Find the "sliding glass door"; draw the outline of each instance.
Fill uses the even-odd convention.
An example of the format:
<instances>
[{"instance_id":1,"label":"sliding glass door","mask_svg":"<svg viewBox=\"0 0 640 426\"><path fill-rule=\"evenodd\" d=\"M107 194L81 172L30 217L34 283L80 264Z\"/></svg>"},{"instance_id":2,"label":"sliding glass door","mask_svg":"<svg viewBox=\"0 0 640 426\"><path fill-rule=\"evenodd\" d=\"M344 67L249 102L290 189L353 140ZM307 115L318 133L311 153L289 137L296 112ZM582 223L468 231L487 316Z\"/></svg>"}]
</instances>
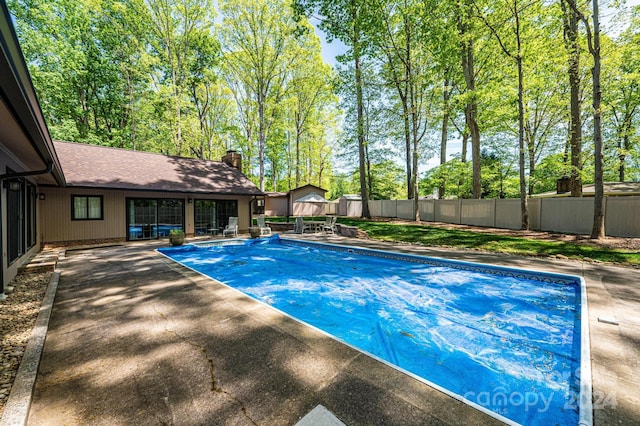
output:
<instances>
[{"instance_id":1,"label":"sliding glass door","mask_svg":"<svg viewBox=\"0 0 640 426\"><path fill-rule=\"evenodd\" d=\"M134 240L155 239L168 236L171 229L179 229L184 230L184 202L180 199L127 199L127 240Z\"/></svg>"},{"instance_id":2,"label":"sliding glass door","mask_svg":"<svg viewBox=\"0 0 640 426\"><path fill-rule=\"evenodd\" d=\"M237 200L201 200L195 200L194 216L195 230L196 235L216 234L228 224L228 218L233 216L237 217L238 213Z\"/></svg>"},{"instance_id":3,"label":"sliding glass door","mask_svg":"<svg viewBox=\"0 0 640 426\"><path fill-rule=\"evenodd\" d=\"M10 264L25 253L25 246L24 207L24 182L21 180L9 180L7 187L7 237L8 263Z\"/></svg>"}]
</instances>

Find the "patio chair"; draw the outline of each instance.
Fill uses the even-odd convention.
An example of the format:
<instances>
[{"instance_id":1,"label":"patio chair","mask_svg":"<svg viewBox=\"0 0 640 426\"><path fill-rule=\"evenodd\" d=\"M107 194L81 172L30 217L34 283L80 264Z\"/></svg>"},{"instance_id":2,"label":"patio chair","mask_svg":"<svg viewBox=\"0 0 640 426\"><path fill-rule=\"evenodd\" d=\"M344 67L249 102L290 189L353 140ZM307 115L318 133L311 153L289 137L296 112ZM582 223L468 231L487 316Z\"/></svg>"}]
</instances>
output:
<instances>
[{"instance_id":1,"label":"patio chair","mask_svg":"<svg viewBox=\"0 0 640 426\"><path fill-rule=\"evenodd\" d=\"M236 217L229 217L229 221L226 227L224 228L223 233L223 237L225 237L228 235L235 236L233 237L237 236L238 230L238 218Z\"/></svg>"},{"instance_id":2,"label":"patio chair","mask_svg":"<svg viewBox=\"0 0 640 426\"><path fill-rule=\"evenodd\" d=\"M298 233L303 234L305 229L310 229L309 225L304 224L304 222L303 217L299 216L297 218L296 216L295 228L294 226L295 233Z\"/></svg>"},{"instance_id":3,"label":"patio chair","mask_svg":"<svg viewBox=\"0 0 640 426\"><path fill-rule=\"evenodd\" d=\"M327 216L325 222L323 226L323 231L330 232L335 235L336 229L336 223L337 217L335 216Z\"/></svg>"},{"instance_id":4,"label":"patio chair","mask_svg":"<svg viewBox=\"0 0 640 426\"><path fill-rule=\"evenodd\" d=\"M271 235L272 232L270 227L268 227L265 223L265 218L261 216L260 216L256 218L257 224L260 229L260 234L261 236L266 235Z\"/></svg>"}]
</instances>

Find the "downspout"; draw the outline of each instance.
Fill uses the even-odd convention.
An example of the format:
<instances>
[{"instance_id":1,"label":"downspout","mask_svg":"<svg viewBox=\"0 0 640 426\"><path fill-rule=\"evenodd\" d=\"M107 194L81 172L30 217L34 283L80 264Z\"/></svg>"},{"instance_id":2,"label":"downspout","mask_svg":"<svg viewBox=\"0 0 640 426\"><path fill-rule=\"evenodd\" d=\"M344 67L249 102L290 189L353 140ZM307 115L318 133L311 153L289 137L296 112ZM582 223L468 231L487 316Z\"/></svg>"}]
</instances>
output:
<instances>
[{"instance_id":1,"label":"downspout","mask_svg":"<svg viewBox=\"0 0 640 426\"><path fill-rule=\"evenodd\" d=\"M253 225L253 206L257 201L257 196L254 195L252 200L250 204L249 215L249 227L252 227Z\"/></svg>"},{"instance_id":2,"label":"downspout","mask_svg":"<svg viewBox=\"0 0 640 426\"><path fill-rule=\"evenodd\" d=\"M0 186L4 180L46 174L53 172L53 162L47 162L47 168L43 170L35 171L24 172L0 175ZM0 301L6 300L5 290L4 283L4 256L2 260L2 265L0 265ZM2 247L3 235L3 222L4 221L0 220L0 252L4 253L4 247ZM0 206L1 209L1 203Z\"/></svg>"},{"instance_id":3,"label":"downspout","mask_svg":"<svg viewBox=\"0 0 640 426\"><path fill-rule=\"evenodd\" d=\"M287 216L286 222L289 223L289 219L291 211L291 194L290 190L287 194L287 213L286 218Z\"/></svg>"}]
</instances>

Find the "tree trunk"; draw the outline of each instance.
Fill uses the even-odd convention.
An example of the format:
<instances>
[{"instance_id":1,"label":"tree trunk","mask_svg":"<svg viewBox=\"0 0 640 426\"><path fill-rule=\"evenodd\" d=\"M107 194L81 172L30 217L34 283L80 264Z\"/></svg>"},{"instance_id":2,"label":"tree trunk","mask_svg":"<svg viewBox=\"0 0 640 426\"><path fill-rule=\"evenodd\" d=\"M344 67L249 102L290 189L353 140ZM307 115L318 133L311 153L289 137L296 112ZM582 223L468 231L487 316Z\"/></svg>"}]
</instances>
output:
<instances>
[{"instance_id":1,"label":"tree trunk","mask_svg":"<svg viewBox=\"0 0 640 426\"><path fill-rule=\"evenodd\" d=\"M359 38L360 34L356 5L355 0L352 0L350 5L353 25L353 54L355 73L356 94L357 102L357 123L360 181L360 187L362 206L362 211L361 216L364 218L370 218L368 206L368 197L366 173L365 154L364 126L363 109L362 76L361 71Z\"/></svg>"},{"instance_id":2,"label":"tree trunk","mask_svg":"<svg viewBox=\"0 0 640 426\"><path fill-rule=\"evenodd\" d=\"M413 206L414 211L413 216L415 221L420 221L418 201L419 197L418 184L418 159L419 155L418 150L419 149L417 101L416 100L416 82L414 76L412 63L411 34L405 15L405 36L406 62L405 66L406 70L406 75L409 88L409 93L411 116L413 147L413 151L412 155L413 159L411 185L412 183L411 194L411 199L414 199Z\"/></svg>"},{"instance_id":3,"label":"tree trunk","mask_svg":"<svg viewBox=\"0 0 640 426\"><path fill-rule=\"evenodd\" d=\"M518 15L517 0L514 4L514 13L516 24L517 54L516 58L518 74L518 103L519 125L519 166L521 210L521 227L524 231L529 229L529 221L527 197L527 192L525 168L525 154L524 131L524 99L522 54L519 13Z\"/></svg>"},{"instance_id":4,"label":"tree trunk","mask_svg":"<svg viewBox=\"0 0 640 426\"><path fill-rule=\"evenodd\" d=\"M580 82L580 71L579 66L580 50L578 36L578 17L575 0L563 0L561 3L567 2L568 7L563 7L564 12L565 32L566 41L569 54L568 70L570 86L570 107L571 111L570 128L571 168L570 179L571 177L571 197L582 197L582 182L581 178L582 164L581 152L582 146L581 109Z\"/></svg>"},{"instance_id":5,"label":"tree trunk","mask_svg":"<svg viewBox=\"0 0 640 426\"><path fill-rule=\"evenodd\" d=\"M301 174L300 165L300 145L301 133L299 129L296 129L295 151L295 155L296 159L295 162L295 186L297 189L300 185Z\"/></svg>"},{"instance_id":6,"label":"tree trunk","mask_svg":"<svg viewBox=\"0 0 640 426\"><path fill-rule=\"evenodd\" d=\"M601 121L601 85L600 81L601 65L599 15L598 0L593 0L593 45L591 49L594 61L594 66L592 71L593 83L594 132L594 160L595 172L594 181L595 185L594 192L594 217L591 238L596 239L604 238L605 234L604 219L604 201L603 178L603 155Z\"/></svg>"},{"instance_id":7,"label":"tree trunk","mask_svg":"<svg viewBox=\"0 0 640 426\"><path fill-rule=\"evenodd\" d=\"M264 111L265 105L265 97L260 92L258 99L258 115L259 127L258 131L259 143L258 151L259 159L259 185L260 191L264 192L265 188L265 184L264 180L265 174L265 170L264 166L265 160L265 115ZM263 88L259 88L260 91Z\"/></svg>"},{"instance_id":8,"label":"tree trunk","mask_svg":"<svg viewBox=\"0 0 640 426\"><path fill-rule=\"evenodd\" d=\"M462 21L470 19L470 13L466 11L465 16L459 18L458 26L462 39L461 54L462 52L462 67L466 86L466 90L469 96L468 100L464 108L466 123L470 133L472 148L472 158L473 180L472 188L473 198L480 199L482 194L481 179L480 148L480 136L479 127L477 121L477 103L475 91L475 77L473 44L473 40L468 37L469 30L467 23Z\"/></svg>"},{"instance_id":9,"label":"tree trunk","mask_svg":"<svg viewBox=\"0 0 640 426\"><path fill-rule=\"evenodd\" d=\"M627 145L625 140L618 139L618 149L619 155L618 153L619 165L618 169L619 175L619 182L624 182L625 178L625 159L626 155L624 149L623 151L623 146ZM625 135L624 139L628 139L628 136Z\"/></svg>"},{"instance_id":10,"label":"tree trunk","mask_svg":"<svg viewBox=\"0 0 640 426\"><path fill-rule=\"evenodd\" d=\"M406 168L407 190L407 198L410 199L412 198L412 173L411 150L411 135L409 117L409 111L408 109L406 95L404 97L400 95L401 99L403 108L403 116L405 137L406 159Z\"/></svg>"},{"instance_id":11,"label":"tree trunk","mask_svg":"<svg viewBox=\"0 0 640 426\"><path fill-rule=\"evenodd\" d=\"M448 133L448 126L450 114L449 113L449 102L451 94L451 91L449 87L449 81L448 76L446 76L443 83L443 114L441 130L440 164L442 166L447 162L446 156ZM438 199L444 199L446 190L446 177L441 167L440 182L438 189Z\"/></svg>"},{"instance_id":12,"label":"tree trunk","mask_svg":"<svg viewBox=\"0 0 640 426\"><path fill-rule=\"evenodd\" d=\"M622 135L619 135L618 140L619 175L619 182L625 182L626 168L625 164L626 158L626 154L630 148L630 134L632 130L632 125L633 113L625 112L623 123Z\"/></svg>"}]
</instances>

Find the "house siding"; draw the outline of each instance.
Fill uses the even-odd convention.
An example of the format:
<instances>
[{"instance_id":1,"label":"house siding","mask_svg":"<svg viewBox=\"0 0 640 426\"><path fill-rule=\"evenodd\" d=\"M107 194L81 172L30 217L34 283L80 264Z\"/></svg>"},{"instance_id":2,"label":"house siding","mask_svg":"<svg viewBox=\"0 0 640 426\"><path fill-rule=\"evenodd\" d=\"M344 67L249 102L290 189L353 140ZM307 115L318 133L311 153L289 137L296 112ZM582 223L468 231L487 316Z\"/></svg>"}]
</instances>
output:
<instances>
[{"instance_id":1,"label":"house siding","mask_svg":"<svg viewBox=\"0 0 640 426\"><path fill-rule=\"evenodd\" d=\"M286 216L290 210L288 210L288 197L284 196L285 197L266 197L265 202L265 216Z\"/></svg>"},{"instance_id":2,"label":"house siding","mask_svg":"<svg viewBox=\"0 0 640 426\"><path fill-rule=\"evenodd\" d=\"M126 240L127 233L126 224L126 198L133 198L184 199L185 212L185 232L189 237L194 234L194 203L187 203L188 198L195 199L238 200L239 231L244 233L248 230L250 218L250 203L253 197L207 194L192 194L152 191L128 191L79 188L60 188L46 187L39 190L45 194L45 200L39 201L42 213L40 231L43 244L54 244L87 240ZM103 196L103 219L97 220L71 220L71 197L74 195Z\"/></svg>"}]
</instances>

